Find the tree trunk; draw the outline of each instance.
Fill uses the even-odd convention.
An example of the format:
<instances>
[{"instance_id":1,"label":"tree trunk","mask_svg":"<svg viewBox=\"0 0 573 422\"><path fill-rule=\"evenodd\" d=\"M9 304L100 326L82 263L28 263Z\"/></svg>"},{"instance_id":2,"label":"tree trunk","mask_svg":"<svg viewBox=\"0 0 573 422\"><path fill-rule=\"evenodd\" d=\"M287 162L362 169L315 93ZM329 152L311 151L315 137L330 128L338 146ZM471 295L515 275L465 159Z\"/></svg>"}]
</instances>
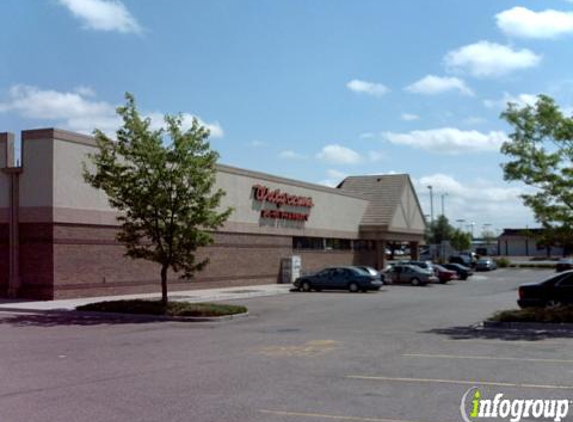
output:
<instances>
[{"instance_id":1,"label":"tree trunk","mask_svg":"<svg viewBox=\"0 0 573 422\"><path fill-rule=\"evenodd\" d=\"M163 265L161 269L161 279L162 295L161 302L164 308L165 306L166 308L168 301L167 278L168 265Z\"/></svg>"}]
</instances>

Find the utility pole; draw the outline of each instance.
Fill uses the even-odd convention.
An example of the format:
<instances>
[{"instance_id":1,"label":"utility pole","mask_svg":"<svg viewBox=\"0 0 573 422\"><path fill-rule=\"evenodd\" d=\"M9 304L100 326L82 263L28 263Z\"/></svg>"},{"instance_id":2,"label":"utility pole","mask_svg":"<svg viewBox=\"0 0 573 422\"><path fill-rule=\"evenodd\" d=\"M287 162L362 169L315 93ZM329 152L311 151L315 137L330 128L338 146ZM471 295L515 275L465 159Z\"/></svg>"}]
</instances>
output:
<instances>
[{"instance_id":1,"label":"utility pole","mask_svg":"<svg viewBox=\"0 0 573 422\"><path fill-rule=\"evenodd\" d=\"M430 214L431 218L431 223L433 223L434 219L433 199L433 189L432 185L428 185L430 186L427 186L430 192L430 206L431 210Z\"/></svg>"},{"instance_id":2,"label":"utility pole","mask_svg":"<svg viewBox=\"0 0 573 422\"><path fill-rule=\"evenodd\" d=\"M445 216L445 212L444 199L448 194L447 191L446 193L441 194L441 200L442 216L446 217Z\"/></svg>"}]
</instances>

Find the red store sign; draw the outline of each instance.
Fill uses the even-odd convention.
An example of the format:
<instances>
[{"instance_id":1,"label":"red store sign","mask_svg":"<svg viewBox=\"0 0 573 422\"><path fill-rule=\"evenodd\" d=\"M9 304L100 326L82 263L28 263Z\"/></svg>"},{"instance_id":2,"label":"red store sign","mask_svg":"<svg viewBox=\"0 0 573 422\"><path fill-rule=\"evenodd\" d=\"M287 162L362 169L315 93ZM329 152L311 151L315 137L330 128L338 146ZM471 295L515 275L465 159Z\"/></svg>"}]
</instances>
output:
<instances>
[{"instance_id":1,"label":"red store sign","mask_svg":"<svg viewBox=\"0 0 573 422\"><path fill-rule=\"evenodd\" d=\"M261 218L280 219L295 221L307 221L309 216L308 212L314 205L311 197L292 195L282 192L278 189L272 190L265 186L259 185L253 185L253 195L255 200L262 202L266 202L274 204L279 208L285 205L295 207L299 207L308 208L307 213L284 211L279 209L273 210L261 210L260 214Z\"/></svg>"}]
</instances>

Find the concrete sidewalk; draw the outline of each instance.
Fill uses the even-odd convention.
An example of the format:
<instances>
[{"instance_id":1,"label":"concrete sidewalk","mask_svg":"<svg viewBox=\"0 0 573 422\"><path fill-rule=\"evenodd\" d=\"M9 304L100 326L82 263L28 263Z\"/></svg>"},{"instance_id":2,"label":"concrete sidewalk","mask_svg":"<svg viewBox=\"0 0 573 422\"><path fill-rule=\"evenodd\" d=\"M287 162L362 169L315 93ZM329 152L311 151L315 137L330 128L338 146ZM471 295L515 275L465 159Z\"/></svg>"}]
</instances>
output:
<instances>
[{"instance_id":1,"label":"concrete sidewalk","mask_svg":"<svg viewBox=\"0 0 573 422\"><path fill-rule=\"evenodd\" d=\"M284 294L288 293L292 286L291 284L272 284L268 285L259 285L212 289L182 291L170 292L169 299L173 301L202 302L209 302L224 301L257 297L272 296ZM83 298L48 301L32 301L20 300L0 299L0 311L64 311L73 310L78 306L90 303L105 301L128 299L160 299L160 292L156 293Z\"/></svg>"}]
</instances>

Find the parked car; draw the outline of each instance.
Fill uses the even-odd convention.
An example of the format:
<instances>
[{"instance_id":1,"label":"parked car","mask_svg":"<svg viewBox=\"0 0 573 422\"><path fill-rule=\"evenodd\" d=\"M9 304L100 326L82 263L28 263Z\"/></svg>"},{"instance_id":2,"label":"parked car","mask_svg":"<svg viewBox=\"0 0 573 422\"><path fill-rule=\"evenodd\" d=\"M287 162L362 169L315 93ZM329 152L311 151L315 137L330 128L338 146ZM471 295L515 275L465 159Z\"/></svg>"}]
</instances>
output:
<instances>
[{"instance_id":1,"label":"parked car","mask_svg":"<svg viewBox=\"0 0 573 422\"><path fill-rule=\"evenodd\" d=\"M433 272L414 265L404 264L396 264L389 269L386 273L386 279L390 280L393 283L410 284L416 286L421 285L425 285L431 282L437 282L438 279Z\"/></svg>"},{"instance_id":2,"label":"parked car","mask_svg":"<svg viewBox=\"0 0 573 422\"><path fill-rule=\"evenodd\" d=\"M519 298L517 302L521 308L532 307L552 307L560 305L564 305L573 304L573 270L563 272L559 273L539 283L526 284L522 285L518 288L518 292Z\"/></svg>"},{"instance_id":3,"label":"parked car","mask_svg":"<svg viewBox=\"0 0 573 422\"><path fill-rule=\"evenodd\" d=\"M556 266L556 270L557 272L561 272L573 269L573 258L562 258L557 262Z\"/></svg>"},{"instance_id":4,"label":"parked car","mask_svg":"<svg viewBox=\"0 0 573 422\"><path fill-rule=\"evenodd\" d=\"M497 269L497 265L495 261L491 258L480 258L477 262L476 267L476 271L489 271Z\"/></svg>"},{"instance_id":5,"label":"parked car","mask_svg":"<svg viewBox=\"0 0 573 422\"><path fill-rule=\"evenodd\" d=\"M473 271L470 268L460 264L450 263L448 264L443 264L442 266L450 270L456 271L460 280L467 280L467 278L473 275Z\"/></svg>"},{"instance_id":6,"label":"parked car","mask_svg":"<svg viewBox=\"0 0 573 422\"><path fill-rule=\"evenodd\" d=\"M431 261L427 260L402 260L404 261L399 261L399 264L408 265L413 265L432 272L435 272L434 265Z\"/></svg>"},{"instance_id":7,"label":"parked car","mask_svg":"<svg viewBox=\"0 0 573 422\"><path fill-rule=\"evenodd\" d=\"M319 291L322 290L348 290L352 292L375 290L379 290L383 284L380 275L372 275L367 271L357 267L349 266L333 267L324 269L315 274L300 277L295 280L293 284L298 289L307 292L313 290Z\"/></svg>"},{"instance_id":8,"label":"parked car","mask_svg":"<svg viewBox=\"0 0 573 422\"><path fill-rule=\"evenodd\" d=\"M383 286L385 283L385 274L380 271L379 271L372 267L368 266L356 266L356 267L368 272L371 275L375 277L379 277L381 279Z\"/></svg>"},{"instance_id":9,"label":"parked car","mask_svg":"<svg viewBox=\"0 0 573 422\"><path fill-rule=\"evenodd\" d=\"M444 284L450 281L458 279L458 275L456 271L448 269L443 266L439 265L434 265L434 267L435 273L438 278L440 283Z\"/></svg>"},{"instance_id":10,"label":"parked car","mask_svg":"<svg viewBox=\"0 0 573 422\"><path fill-rule=\"evenodd\" d=\"M472 261L470 257L466 255L453 255L455 256L450 256L449 261L449 263L454 263L462 265L468 267L472 268Z\"/></svg>"}]
</instances>

